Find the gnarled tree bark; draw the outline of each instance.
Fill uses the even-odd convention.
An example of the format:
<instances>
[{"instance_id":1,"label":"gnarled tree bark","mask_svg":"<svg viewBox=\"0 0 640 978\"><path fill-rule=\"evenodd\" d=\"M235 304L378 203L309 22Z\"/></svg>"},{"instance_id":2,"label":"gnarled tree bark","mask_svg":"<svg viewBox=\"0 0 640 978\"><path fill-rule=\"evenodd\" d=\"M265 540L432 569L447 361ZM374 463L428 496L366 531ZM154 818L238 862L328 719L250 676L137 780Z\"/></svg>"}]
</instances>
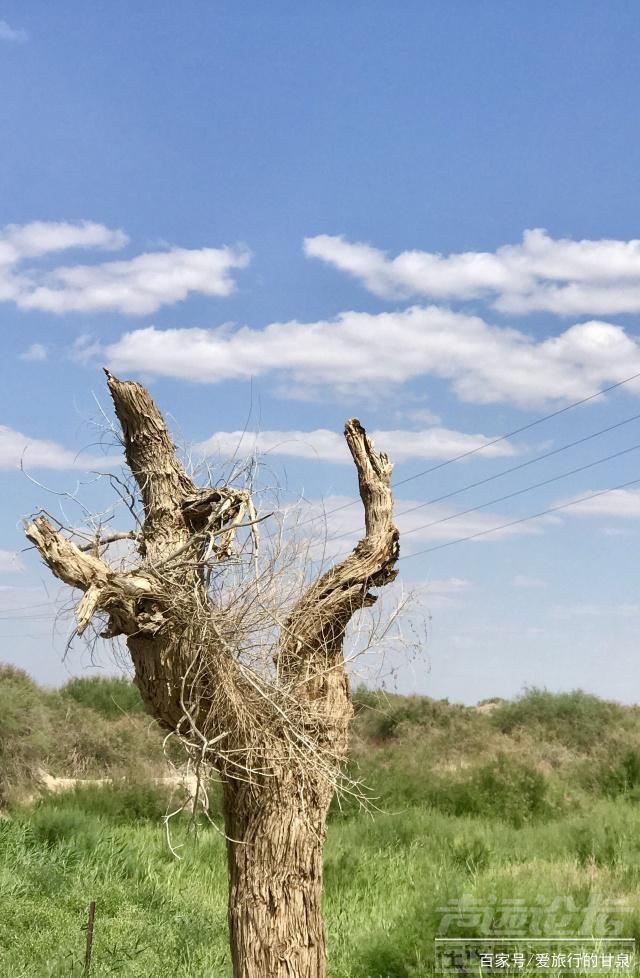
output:
<instances>
[{"instance_id":1,"label":"gnarled tree bark","mask_svg":"<svg viewBox=\"0 0 640 978\"><path fill-rule=\"evenodd\" d=\"M82 633L98 610L109 616L105 636L125 635L138 686L148 711L167 729L197 736L207 760L216 766L222 778L229 867L229 926L235 978L322 978L325 973L325 936L321 910L322 858L328 810L347 744L352 705L342 646L346 627L354 614L376 602L371 590L395 579L400 536L392 521L391 463L377 452L357 419L346 423L345 436L358 473L366 533L351 554L314 582L282 620L273 676L257 676L243 665L223 608L211 601L206 572L212 560L223 564L231 557L233 532L252 509L246 491L226 487L199 489L181 465L160 412L142 384L120 381L107 372L107 381L122 432L127 463L137 483L144 511L143 529L135 535L141 560L135 571L117 572L101 557L98 541L92 553L78 547L41 515L27 524L25 532L55 576L83 593L76 608L77 630Z\"/></svg>"}]
</instances>

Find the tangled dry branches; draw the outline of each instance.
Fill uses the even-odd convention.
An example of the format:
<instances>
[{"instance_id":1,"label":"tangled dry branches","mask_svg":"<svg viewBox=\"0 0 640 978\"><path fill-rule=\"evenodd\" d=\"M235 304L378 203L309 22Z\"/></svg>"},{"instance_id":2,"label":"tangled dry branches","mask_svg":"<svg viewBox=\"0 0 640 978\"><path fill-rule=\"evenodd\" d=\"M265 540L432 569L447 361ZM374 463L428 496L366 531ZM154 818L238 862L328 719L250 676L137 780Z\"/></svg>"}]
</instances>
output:
<instances>
[{"instance_id":1,"label":"tangled dry branches","mask_svg":"<svg viewBox=\"0 0 640 978\"><path fill-rule=\"evenodd\" d=\"M181 739L200 768L215 767L223 779L258 786L288 770L304 784L324 785L331 793L339 780L351 708L343 648L345 630L352 617L377 600L371 591L395 579L399 535L392 522L391 467L386 456L378 454L357 420L348 421L344 433L357 469L367 533L350 555L310 583L307 557L311 543L280 515L257 512L250 488L228 484L197 487L177 457L160 412L143 386L107 375L129 468L138 487L126 503L139 525L131 531L104 532L101 526L79 545L42 514L28 523L25 532L55 576L82 593L75 612L78 635L97 617L107 617L102 637L124 635L133 661L136 682L150 712ZM117 568L109 559L110 547L125 540L134 540L138 556L135 566Z\"/></svg>"}]
</instances>

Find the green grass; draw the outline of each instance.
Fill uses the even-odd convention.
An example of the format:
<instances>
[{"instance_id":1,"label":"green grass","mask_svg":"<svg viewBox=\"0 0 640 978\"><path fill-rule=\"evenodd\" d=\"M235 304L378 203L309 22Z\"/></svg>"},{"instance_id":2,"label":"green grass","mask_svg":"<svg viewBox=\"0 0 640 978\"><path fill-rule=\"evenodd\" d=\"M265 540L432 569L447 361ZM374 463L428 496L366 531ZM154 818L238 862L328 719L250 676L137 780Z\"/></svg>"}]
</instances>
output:
<instances>
[{"instance_id":1,"label":"green grass","mask_svg":"<svg viewBox=\"0 0 640 978\"><path fill-rule=\"evenodd\" d=\"M144 713L144 709L141 697L135 685L125 677L85 677L70 679L61 690L62 695L90 708L108 718L115 718L123 715Z\"/></svg>"},{"instance_id":2,"label":"green grass","mask_svg":"<svg viewBox=\"0 0 640 978\"><path fill-rule=\"evenodd\" d=\"M626 901L631 912L624 916L624 935L640 939L640 710L604 702L580 692L559 695L532 689L513 702L498 701L487 711L420 697L400 697L358 690L349 771L369 785L370 815L348 794L332 808L325 858L325 908L330 955L329 978L420 978L433 975L433 948L443 906L465 894L486 902L522 899L529 907L561 896L584 908L592 894ZM0 819L0 978L71 978L82 975L86 913L92 899L97 905L92 978L230 978L227 938L225 845L221 833L205 823L195 835L187 819L172 821L171 842L181 858L172 855L162 824L167 796L149 785L149 776L163 772L161 734L141 711L137 691L124 680L75 680L59 691L43 691L19 670L0 670L0 800L9 816ZM65 796L48 796L26 808L23 798L39 765L57 775L122 778L110 788L82 787Z\"/></svg>"},{"instance_id":3,"label":"green grass","mask_svg":"<svg viewBox=\"0 0 640 978\"><path fill-rule=\"evenodd\" d=\"M549 900L562 894L584 907L593 891L608 897L626 897L634 911L625 919L625 935L640 937L640 810L620 800L599 801L591 815L581 814L515 828L495 819L451 816L417 807L398 815L358 816L331 821L325 860L325 906L330 952L329 978L414 978L432 974L433 942L440 919L437 908L468 893L482 900L523 898L533 906L541 894ZM57 803L41 805L34 813L0 823L0 967L3 978L47 978L80 975L87 904L94 898L97 902L93 978L114 975L143 978L228 978L230 971L226 929L226 878L224 840L213 828L203 828L195 838L184 822L173 825L172 840L182 858L171 856L161 825L153 820L125 824L111 811L99 813Z\"/></svg>"}]
</instances>

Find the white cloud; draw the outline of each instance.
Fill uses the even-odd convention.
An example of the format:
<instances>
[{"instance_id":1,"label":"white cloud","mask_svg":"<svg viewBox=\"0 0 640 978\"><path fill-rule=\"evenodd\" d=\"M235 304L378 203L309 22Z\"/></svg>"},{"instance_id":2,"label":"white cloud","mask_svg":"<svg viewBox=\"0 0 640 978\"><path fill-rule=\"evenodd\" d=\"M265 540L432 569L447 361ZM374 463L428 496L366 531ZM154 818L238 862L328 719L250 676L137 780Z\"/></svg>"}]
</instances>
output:
<instances>
[{"instance_id":1,"label":"white cloud","mask_svg":"<svg viewBox=\"0 0 640 978\"><path fill-rule=\"evenodd\" d=\"M493 326L478 317L434 306L414 307L402 311L381 313L345 312L332 321L272 323L262 330L225 326L212 330L193 328L161 330L151 327L127 333L102 351L113 371L134 371L210 383L254 377L271 373L286 377L289 396L294 396L297 388L324 394L328 385L339 392L385 388L429 375L449 380L460 399L474 403L508 402L527 409L553 401L566 402L585 397L640 370L640 344L621 327L604 322L592 321L572 326L558 336L539 341L518 330Z\"/></svg>"},{"instance_id":2,"label":"white cloud","mask_svg":"<svg viewBox=\"0 0 640 978\"><path fill-rule=\"evenodd\" d=\"M13 266L26 259L35 258L71 249L96 249L109 251L118 250L126 246L129 239L123 231L110 229L98 223L85 221L76 223L35 221L24 225L10 224L0 230L0 266Z\"/></svg>"},{"instance_id":3,"label":"white cloud","mask_svg":"<svg viewBox=\"0 0 640 978\"><path fill-rule=\"evenodd\" d=\"M509 526L510 518L502 513L465 513L451 505L433 504L426 514L424 510L395 514L394 521L400 532L400 560L428 549L450 544L463 538L476 537L468 543L480 544L494 543L520 536L537 536L559 521L554 517L544 516L528 522ZM346 557L364 535L364 519L361 501L351 496L328 496L321 501L311 500L298 501L282 508L286 526L302 543L307 542L308 557L316 563L318 570L324 570L336 561ZM426 583L435 588L428 599L459 596L473 587L472 583L459 578L449 578ZM411 510L425 500L402 499L402 505ZM401 564L403 579L413 565ZM413 584L408 584L407 591L411 594L415 589Z\"/></svg>"},{"instance_id":4,"label":"white cloud","mask_svg":"<svg viewBox=\"0 0 640 978\"><path fill-rule=\"evenodd\" d=\"M614 617L619 618L633 618L640 617L640 604L601 605L585 603L577 605L558 605L552 609L552 616L557 619L588 618L596 618L609 619Z\"/></svg>"},{"instance_id":5,"label":"white cloud","mask_svg":"<svg viewBox=\"0 0 640 978\"><path fill-rule=\"evenodd\" d=\"M40 343L32 343L29 347L21 356L21 359L30 362L42 362L47 360L48 356L48 352L46 346Z\"/></svg>"},{"instance_id":6,"label":"white cloud","mask_svg":"<svg viewBox=\"0 0 640 978\"><path fill-rule=\"evenodd\" d=\"M93 222L67 223L34 222L26 225L9 225L0 231L0 301L13 301L19 308L57 313L115 310L130 315L142 315L154 312L162 306L184 300L191 292L211 296L228 296L235 288L231 270L247 267L250 256L246 249L229 247L192 249L179 248L140 254L131 259L99 263L94 265L78 264L46 270L33 264L33 260L73 248L119 250L129 242L122 230L113 230Z\"/></svg>"},{"instance_id":7,"label":"white cloud","mask_svg":"<svg viewBox=\"0 0 640 978\"><path fill-rule=\"evenodd\" d=\"M474 588L474 584L469 580L453 577L442 579L433 579L416 583L408 583L405 588L409 594L417 597L431 609L452 607L460 604L459 598Z\"/></svg>"},{"instance_id":8,"label":"white cloud","mask_svg":"<svg viewBox=\"0 0 640 978\"><path fill-rule=\"evenodd\" d=\"M544 517L515 525L503 525L511 523L512 518L503 514L478 512L466 513L452 506L440 504L434 504L428 508L428 518L425 518L425 510L409 513L398 513L395 519L401 534L401 545L405 554L418 549L417 544L435 544L478 535L478 542L497 540L519 535L538 535L541 531L541 526L557 521L548 517ZM419 504L415 502L408 505L408 509Z\"/></svg>"},{"instance_id":9,"label":"white cloud","mask_svg":"<svg viewBox=\"0 0 640 978\"><path fill-rule=\"evenodd\" d=\"M605 494L596 495L592 498L579 498L575 503L568 505L566 512L571 515L602 517L610 518L614 517L634 519L640 517L640 490L626 489L611 490Z\"/></svg>"},{"instance_id":10,"label":"white cloud","mask_svg":"<svg viewBox=\"0 0 640 978\"><path fill-rule=\"evenodd\" d=\"M600 527L599 532L603 535L609 537L626 537L635 535L635 531L628 527L612 526L608 526L604 527Z\"/></svg>"},{"instance_id":11,"label":"white cloud","mask_svg":"<svg viewBox=\"0 0 640 978\"><path fill-rule=\"evenodd\" d=\"M41 468L61 470L70 469L90 469L97 468L104 469L109 460L103 456L98 458L71 451L52 441L32 438L5 425L0 425L0 469L9 470L18 468L22 465L27 470Z\"/></svg>"},{"instance_id":12,"label":"white cloud","mask_svg":"<svg viewBox=\"0 0 640 978\"><path fill-rule=\"evenodd\" d=\"M429 591L440 594L457 593L461 591L467 591L474 587L473 583L467 580L454 577L443 579L434 579L424 582L424 587Z\"/></svg>"},{"instance_id":13,"label":"white cloud","mask_svg":"<svg viewBox=\"0 0 640 978\"><path fill-rule=\"evenodd\" d=\"M541 579L519 574L512 579L512 586L516 588L531 589L543 589L547 587L547 582Z\"/></svg>"},{"instance_id":14,"label":"white cloud","mask_svg":"<svg viewBox=\"0 0 640 978\"><path fill-rule=\"evenodd\" d=\"M192 292L210 296L229 296L236 286L229 274L231 269L245 267L248 262L248 254L227 248L204 248L197 250L174 248L167 252L142 254L128 261L109 262L94 266L60 267L46 277L50 284L37 286L16 300L20 308L35 309L56 313L116 310L129 315L142 315L155 312L162 306L184 300Z\"/></svg>"},{"instance_id":15,"label":"white cloud","mask_svg":"<svg viewBox=\"0 0 640 978\"><path fill-rule=\"evenodd\" d=\"M0 20L0 41L15 42L23 42L27 40L27 34L24 30L12 28L6 20Z\"/></svg>"},{"instance_id":16,"label":"white cloud","mask_svg":"<svg viewBox=\"0 0 640 978\"><path fill-rule=\"evenodd\" d=\"M440 423L441 417L427 408L415 408L417 409L398 410L394 413L397 419L405 419L418 424L432 425L436 425Z\"/></svg>"},{"instance_id":17,"label":"white cloud","mask_svg":"<svg viewBox=\"0 0 640 978\"><path fill-rule=\"evenodd\" d=\"M494 252L466 252L444 256L438 253L415 250L402 252L394 258L367 244L349 242L341 236L322 235L305 239L304 249L307 256L317 258L353 276L371 292L383 298L426 296L436 299L457 300L491 298L500 311L520 314L542 309L559 315L605 315L640 311L640 241L552 239L542 228L524 231L522 244L501 246Z\"/></svg>"},{"instance_id":18,"label":"white cloud","mask_svg":"<svg viewBox=\"0 0 640 978\"><path fill-rule=\"evenodd\" d=\"M342 434L325 428L305 432L297 430L248 432L219 432L194 447L203 454L218 454L224 456L249 455L255 452L310 459L327 462L350 463L351 457ZM411 459L444 459L480 448L490 442L491 438L478 434L473 435L441 428L433 428L421 431L393 430L371 432L371 436L379 449L388 453L394 463ZM484 454L488 457L501 457L515 455L517 450L506 441L485 448Z\"/></svg>"},{"instance_id":19,"label":"white cloud","mask_svg":"<svg viewBox=\"0 0 640 978\"><path fill-rule=\"evenodd\" d=\"M77 337L72 346L71 353L72 359L76 362L85 365L96 359L101 359L103 355L103 348L99 340L90 334L82 334Z\"/></svg>"},{"instance_id":20,"label":"white cloud","mask_svg":"<svg viewBox=\"0 0 640 978\"><path fill-rule=\"evenodd\" d=\"M387 446L393 461L401 462L412 458L419 459L446 459L482 448L484 457L503 457L517 455L517 448L505 441L489 444L492 439L482 434L469 434L438 427L419 431L399 430L375 431L371 434L377 444Z\"/></svg>"},{"instance_id":21,"label":"white cloud","mask_svg":"<svg viewBox=\"0 0 640 978\"><path fill-rule=\"evenodd\" d=\"M5 573L13 573L24 570L24 565L18 553L14 551L4 550L0 550L0 572Z\"/></svg>"},{"instance_id":22,"label":"white cloud","mask_svg":"<svg viewBox=\"0 0 640 978\"><path fill-rule=\"evenodd\" d=\"M424 510L409 511L423 501L402 500L402 506L407 505L407 512L396 513L395 520L400 532L401 556L407 556L430 545L434 546L478 534L476 543L490 542L523 535L538 535L549 525L556 525L557 519L549 516L510 526L502 526L510 522L510 518L501 513L487 512L465 513L451 505L435 504L429 507L427 518ZM360 502L346 497L333 496L320 503L316 502L290 507L291 515L300 519L307 531L330 556L347 553L364 533L363 516Z\"/></svg>"}]
</instances>

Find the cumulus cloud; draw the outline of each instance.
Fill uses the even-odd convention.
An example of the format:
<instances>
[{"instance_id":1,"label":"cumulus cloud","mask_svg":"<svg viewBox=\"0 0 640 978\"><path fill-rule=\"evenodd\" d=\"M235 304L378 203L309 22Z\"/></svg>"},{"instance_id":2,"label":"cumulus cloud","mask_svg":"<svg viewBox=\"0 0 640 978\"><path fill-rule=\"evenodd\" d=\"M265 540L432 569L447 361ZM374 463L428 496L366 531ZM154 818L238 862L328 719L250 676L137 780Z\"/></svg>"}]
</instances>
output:
<instances>
[{"instance_id":1,"label":"cumulus cloud","mask_svg":"<svg viewBox=\"0 0 640 978\"><path fill-rule=\"evenodd\" d=\"M287 430L270 430L255 432L219 432L194 447L203 455L214 454L224 456L249 455L255 452L317 460L325 462L351 463L351 458L344 437L335 430L317 429L311 431ZM412 459L445 459L486 446L485 455L489 457L500 457L515 455L518 450L505 441L490 445L491 438L480 434L468 434L443 428L433 428L421 431L395 430L381 430L371 432L371 436L379 449L387 452L395 463Z\"/></svg>"},{"instance_id":2,"label":"cumulus cloud","mask_svg":"<svg viewBox=\"0 0 640 978\"><path fill-rule=\"evenodd\" d=\"M397 419L407 420L417 424L436 425L441 421L441 417L429 409L425 408L414 408L416 409L396 410L395 415Z\"/></svg>"},{"instance_id":3,"label":"cumulus cloud","mask_svg":"<svg viewBox=\"0 0 640 978\"><path fill-rule=\"evenodd\" d=\"M503 526L511 520L504 513L480 512L469 513L448 504L433 504L429 510L429 521L425 524L424 511L409 511L424 501L403 500L403 505L407 505L407 511L396 514L395 521L400 531L401 553L404 557L427 546L450 542L478 534L477 543L491 542L518 536L540 535L547 525L556 525L557 519L548 516L515 525ZM291 508L293 514L301 517L311 536L320 541L329 556L346 554L364 534L363 519L360 502L345 497L333 496L320 503L314 502Z\"/></svg>"},{"instance_id":4,"label":"cumulus cloud","mask_svg":"<svg viewBox=\"0 0 640 978\"><path fill-rule=\"evenodd\" d=\"M103 456L93 457L68 450L55 442L30 437L5 425L0 425L0 469L9 470L18 468L22 465L27 470L41 468L59 470L104 468L108 460Z\"/></svg>"},{"instance_id":5,"label":"cumulus cloud","mask_svg":"<svg viewBox=\"0 0 640 978\"><path fill-rule=\"evenodd\" d=\"M452 607L460 604L460 597L474 588L473 582L465 579L452 577L441 579L433 579L416 583L408 583L407 588L409 593L418 597L431 609Z\"/></svg>"},{"instance_id":6,"label":"cumulus cloud","mask_svg":"<svg viewBox=\"0 0 640 978\"><path fill-rule=\"evenodd\" d=\"M601 605L586 603L577 605L556 605L552 610L553 617L559 619L586 618L596 618L609 619L614 617L619 618L635 618L640 617L640 605L631 603L615 605Z\"/></svg>"},{"instance_id":7,"label":"cumulus cloud","mask_svg":"<svg viewBox=\"0 0 640 978\"><path fill-rule=\"evenodd\" d=\"M217 329L188 328L161 330L151 327L127 333L100 352L114 371L135 371L201 382L246 379L272 373L287 379L281 389L293 396L301 386L307 395L330 386L337 391L370 390L402 384L414 378L432 376L448 380L461 400L474 403L507 402L524 408L576 400L640 371L640 344L621 327L596 320L572 326L558 336L538 341L522 331L490 325L481 318L434 306L415 306L402 311L377 313L345 312L332 321L272 323L262 330L224 326Z\"/></svg>"},{"instance_id":8,"label":"cumulus cloud","mask_svg":"<svg viewBox=\"0 0 640 978\"><path fill-rule=\"evenodd\" d=\"M640 241L552 239L544 229L525 230L521 244L500 246L495 252L466 252L447 255L417 250L404 251L392 259L383 251L364 243L350 242L341 236L321 235L304 239L304 253L351 275L373 294L386 299L420 296L443 300L491 299L496 308L504 312L523 314L538 310L563 315L605 315L640 311Z\"/></svg>"},{"instance_id":9,"label":"cumulus cloud","mask_svg":"<svg viewBox=\"0 0 640 978\"><path fill-rule=\"evenodd\" d=\"M27 34L24 30L12 28L6 20L0 20L0 41L13 42L23 42L27 40Z\"/></svg>"},{"instance_id":10,"label":"cumulus cloud","mask_svg":"<svg viewBox=\"0 0 640 978\"><path fill-rule=\"evenodd\" d=\"M545 525L554 524L558 521L552 517L543 517L511 526L513 518L502 514L490 512L466 512L451 505L435 504L429 507L429 522L424 522L424 511L397 513L396 522L400 530L403 552L406 555L416 550L418 545L443 543L469 537L477 537L477 542L487 542L522 535L536 535L542 532ZM408 506L419 506L418 501Z\"/></svg>"},{"instance_id":11,"label":"cumulus cloud","mask_svg":"<svg viewBox=\"0 0 640 978\"><path fill-rule=\"evenodd\" d=\"M605 526L599 528L598 532L603 535L609 537L623 537L634 536L636 532L628 527L612 526Z\"/></svg>"},{"instance_id":12,"label":"cumulus cloud","mask_svg":"<svg viewBox=\"0 0 640 978\"><path fill-rule=\"evenodd\" d=\"M21 356L21 359L30 362L42 362L47 360L48 356L48 352L46 346L40 343L33 343L28 348Z\"/></svg>"},{"instance_id":13,"label":"cumulus cloud","mask_svg":"<svg viewBox=\"0 0 640 978\"><path fill-rule=\"evenodd\" d=\"M617 489L603 494L585 498L580 497L574 504L567 500L568 507L566 512L570 515L576 515L590 517L604 517L609 518L614 517L634 519L640 517L640 490L632 489Z\"/></svg>"},{"instance_id":14,"label":"cumulus cloud","mask_svg":"<svg viewBox=\"0 0 640 978\"><path fill-rule=\"evenodd\" d=\"M118 250L126 246L129 239L123 231L110 229L99 223L86 221L76 223L35 221L24 225L10 224L0 230L0 267L13 266L25 259L36 258L71 249L96 249L109 251Z\"/></svg>"},{"instance_id":15,"label":"cumulus cloud","mask_svg":"<svg viewBox=\"0 0 640 978\"><path fill-rule=\"evenodd\" d=\"M142 315L155 312L162 306L184 300L191 292L211 296L227 296L236 288L231 271L246 267L250 257L246 249L229 247L190 249L173 247L168 250L144 253L125 260L61 266L48 270L33 263L37 259L71 249L119 250L126 246L129 240L123 231L110 229L94 222L62 223L33 222L25 225L8 225L0 231L0 301L13 301L19 308L57 313L115 310L130 315Z\"/></svg>"}]
</instances>

